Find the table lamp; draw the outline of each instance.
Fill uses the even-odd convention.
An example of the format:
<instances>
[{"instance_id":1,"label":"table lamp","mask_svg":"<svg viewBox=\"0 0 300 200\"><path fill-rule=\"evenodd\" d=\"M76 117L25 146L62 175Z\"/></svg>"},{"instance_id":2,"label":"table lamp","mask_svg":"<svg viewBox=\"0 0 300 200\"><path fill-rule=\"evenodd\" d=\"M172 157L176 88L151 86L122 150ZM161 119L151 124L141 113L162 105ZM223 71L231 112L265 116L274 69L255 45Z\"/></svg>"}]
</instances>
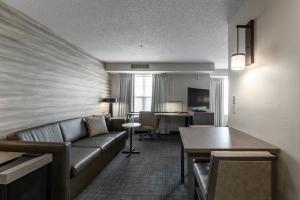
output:
<instances>
[{"instance_id":1,"label":"table lamp","mask_svg":"<svg viewBox=\"0 0 300 200\"><path fill-rule=\"evenodd\" d=\"M108 97L104 98L100 101L102 102L109 103L109 112L111 115L112 118L113 116L113 103L116 103L117 102L117 98L111 97Z\"/></svg>"},{"instance_id":2,"label":"table lamp","mask_svg":"<svg viewBox=\"0 0 300 200\"><path fill-rule=\"evenodd\" d=\"M183 101L168 101L168 111L171 112L179 112L179 113L183 112Z\"/></svg>"}]
</instances>

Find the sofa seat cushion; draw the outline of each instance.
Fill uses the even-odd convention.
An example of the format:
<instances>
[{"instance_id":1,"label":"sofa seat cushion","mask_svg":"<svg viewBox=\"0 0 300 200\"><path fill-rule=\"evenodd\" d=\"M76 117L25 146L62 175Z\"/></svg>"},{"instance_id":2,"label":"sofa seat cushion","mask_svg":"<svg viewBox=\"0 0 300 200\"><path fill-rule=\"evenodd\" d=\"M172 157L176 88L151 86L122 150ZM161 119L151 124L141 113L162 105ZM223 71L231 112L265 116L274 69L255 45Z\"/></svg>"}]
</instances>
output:
<instances>
[{"instance_id":1,"label":"sofa seat cushion","mask_svg":"<svg viewBox=\"0 0 300 200\"><path fill-rule=\"evenodd\" d=\"M84 137L86 137L88 134L86 125L83 119L84 118L76 118L72 119L66 120L59 122L59 125L61 129L64 140L64 141L68 142L72 142Z\"/></svg>"},{"instance_id":2,"label":"sofa seat cushion","mask_svg":"<svg viewBox=\"0 0 300 200\"><path fill-rule=\"evenodd\" d=\"M194 173L194 175L197 181L200 188L201 192L204 198L205 196L206 198L208 188L209 180L209 172L210 166L209 168L209 163L194 163L193 167Z\"/></svg>"},{"instance_id":3,"label":"sofa seat cushion","mask_svg":"<svg viewBox=\"0 0 300 200\"><path fill-rule=\"evenodd\" d=\"M85 147L96 148L100 148L103 150L105 150L109 148L114 142L116 140L115 137L112 137L108 135L110 134L106 134L104 135L97 136L91 137L87 137L79 140L73 143L72 142L72 146L77 147Z\"/></svg>"},{"instance_id":4,"label":"sofa seat cushion","mask_svg":"<svg viewBox=\"0 0 300 200\"><path fill-rule=\"evenodd\" d=\"M59 127L58 123L53 123L55 124L51 124L38 127L29 129L15 133L15 136L17 140L27 141L42 142L64 142L63 139L61 131Z\"/></svg>"},{"instance_id":5,"label":"sofa seat cushion","mask_svg":"<svg viewBox=\"0 0 300 200\"><path fill-rule=\"evenodd\" d=\"M111 137L113 137L118 141L121 139L126 137L127 136L127 132L125 131L110 131L108 135Z\"/></svg>"},{"instance_id":6,"label":"sofa seat cushion","mask_svg":"<svg viewBox=\"0 0 300 200\"><path fill-rule=\"evenodd\" d=\"M83 170L99 156L101 152L101 149L99 148L87 148L75 147L71 147L71 160L70 158L71 166L71 177L73 177L77 175Z\"/></svg>"}]
</instances>

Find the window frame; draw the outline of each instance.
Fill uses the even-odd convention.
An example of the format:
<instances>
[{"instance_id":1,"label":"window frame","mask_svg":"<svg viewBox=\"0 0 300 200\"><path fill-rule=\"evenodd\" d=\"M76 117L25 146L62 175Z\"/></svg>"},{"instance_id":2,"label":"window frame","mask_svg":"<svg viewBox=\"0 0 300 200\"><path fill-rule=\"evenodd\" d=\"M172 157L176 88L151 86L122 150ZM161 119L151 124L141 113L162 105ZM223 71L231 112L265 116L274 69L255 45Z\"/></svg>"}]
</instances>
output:
<instances>
[{"instance_id":1,"label":"window frame","mask_svg":"<svg viewBox=\"0 0 300 200\"><path fill-rule=\"evenodd\" d=\"M150 110L149 109L145 109L146 101L148 99L150 99L150 105L151 105L152 101L152 94L153 84L152 82L153 78L152 74L135 74L134 89L134 112L146 111L151 111L151 106L150 107ZM146 78L150 78L151 76L151 95L146 95L145 93L142 95L136 95L136 78L138 77L143 77L142 90L142 91L146 91L147 90L146 85ZM136 110L136 99L141 99L142 101L142 110Z\"/></svg>"}]
</instances>

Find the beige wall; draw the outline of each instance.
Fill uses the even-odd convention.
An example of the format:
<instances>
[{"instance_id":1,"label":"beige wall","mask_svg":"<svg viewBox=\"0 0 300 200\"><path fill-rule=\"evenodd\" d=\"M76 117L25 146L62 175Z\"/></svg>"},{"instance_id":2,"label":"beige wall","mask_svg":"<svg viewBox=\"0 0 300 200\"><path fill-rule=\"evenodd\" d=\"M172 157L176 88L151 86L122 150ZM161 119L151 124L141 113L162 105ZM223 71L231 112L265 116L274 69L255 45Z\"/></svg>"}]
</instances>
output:
<instances>
[{"instance_id":1,"label":"beige wall","mask_svg":"<svg viewBox=\"0 0 300 200\"><path fill-rule=\"evenodd\" d=\"M91 57L81 50L57 36L48 29L14 9L6 5L0 0L0 138L11 132L60 120L81 116L91 115L100 112L102 107L99 103L101 97L107 96L109 92L108 75L105 71L102 63L98 60Z\"/></svg>"},{"instance_id":2,"label":"beige wall","mask_svg":"<svg viewBox=\"0 0 300 200\"><path fill-rule=\"evenodd\" d=\"M277 146L281 149L280 158L278 163L279 167L279 200L300 200L300 88L300 0L246 0L245 4L239 10L237 14L230 20L229 29L229 54L234 53L236 46L236 34L234 26L237 24L244 24L251 19L255 19L256 23L255 37L255 64L251 65L245 70L237 72L230 71L230 96L236 96L236 114L232 114L232 104L230 104L231 111L229 119L230 126L237 128Z\"/></svg>"}]
</instances>

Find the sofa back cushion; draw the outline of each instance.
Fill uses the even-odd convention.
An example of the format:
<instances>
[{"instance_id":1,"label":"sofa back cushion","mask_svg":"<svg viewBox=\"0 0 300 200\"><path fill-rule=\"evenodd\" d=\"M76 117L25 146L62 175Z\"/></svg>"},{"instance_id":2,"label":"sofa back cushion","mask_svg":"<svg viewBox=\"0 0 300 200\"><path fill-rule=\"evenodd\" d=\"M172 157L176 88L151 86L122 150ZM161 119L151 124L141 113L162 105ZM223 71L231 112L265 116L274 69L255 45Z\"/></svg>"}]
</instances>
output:
<instances>
[{"instance_id":1,"label":"sofa back cushion","mask_svg":"<svg viewBox=\"0 0 300 200\"><path fill-rule=\"evenodd\" d=\"M75 119L71 119L59 122L59 126L60 126L63 138L65 142L73 142L83 137L85 137L88 135L86 125L83 118L73 118Z\"/></svg>"},{"instance_id":2,"label":"sofa back cushion","mask_svg":"<svg viewBox=\"0 0 300 200\"><path fill-rule=\"evenodd\" d=\"M55 124L50 124L38 127L25 130L15 133L15 135L16 139L24 141L28 141L45 142L63 142L63 139L61 131L59 127L58 123L53 123Z\"/></svg>"}]
</instances>

